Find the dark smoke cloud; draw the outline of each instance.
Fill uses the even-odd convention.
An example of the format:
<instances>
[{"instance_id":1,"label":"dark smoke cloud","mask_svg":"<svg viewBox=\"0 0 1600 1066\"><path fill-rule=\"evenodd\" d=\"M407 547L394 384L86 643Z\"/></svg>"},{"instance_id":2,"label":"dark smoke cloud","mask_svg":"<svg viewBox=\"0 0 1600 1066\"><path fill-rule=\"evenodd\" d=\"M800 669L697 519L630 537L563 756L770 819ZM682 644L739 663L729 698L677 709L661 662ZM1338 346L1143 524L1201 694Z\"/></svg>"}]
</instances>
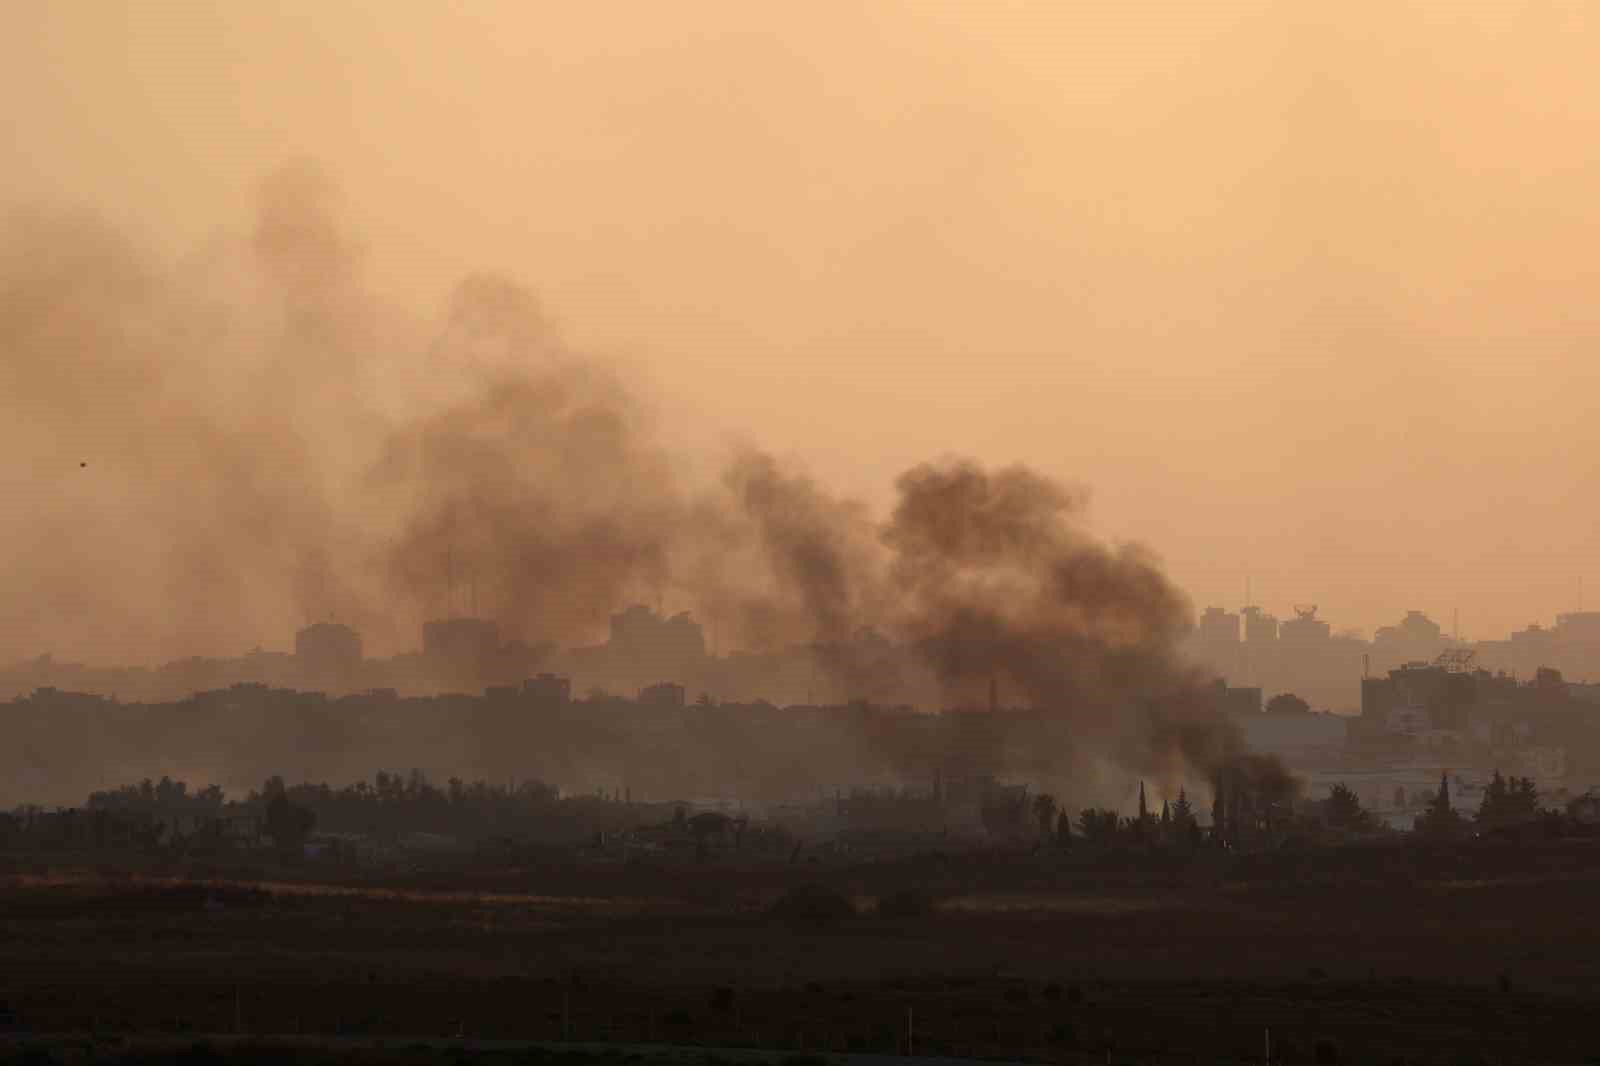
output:
<instances>
[{"instance_id":1,"label":"dark smoke cloud","mask_svg":"<svg viewBox=\"0 0 1600 1066\"><path fill-rule=\"evenodd\" d=\"M261 632L280 628L334 598L346 568L335 554L342 518L331 490L351 461L357 389L350 352L372 341L348 318L341 330L308 326L343 314L328 306L344 261L328 262L328 242L283 239L283 217L304 208L300 231L314 231L328 223L312 203L297 206L296 191L268 184L259 239L217 260L164 265L94 218L14 217L6 221L0 277L0 383L11 406L0 440L8 455L11 494L24 505L10 509L3 526L5 606L0 608L0 644L18 654L34 643L90 654L147 657L241 645ZM248 267L249 285L231 285L229 271Z\"/></svg>"},{"instance_id":2,"label":"dark smoke cloud","mask_svg":"<svg viewBox=\"0 0 1600 1066\"><path fill-rule=\"evenodd\" d=\"M1019 466L988 472L969 462L919 466L898 479L899 503L882 537L890 552L897 631L923 655L958 702L977 703L982 684L995 683L1022 694L1027 704L1060 715L1085 747L1110 750L1140 768L1154 768L1173 755L1205 766L1238 743L1197 691L1196 680L1178 662L1173 648L1188 624L1189 604L1144 550L1134 547L1111 548L1089 537L1079 524L1086 496Z\"/></svg>"},{"instance_id":3,"label":"dark smoke cloud","mask_svg":"<svg viewBox=\"0 0 1600 1066\"><path fill-rule=\"evenodd\" d=\"M490 379L469 401L398 431L389 442L380 480L385 491L402 493L411 503L389 558L393 594L410 607L445 613L451 570L483 612L525 639L569 639L601 629L610 611L666 581L674 532L683 526L683 505L665 455L639 442L632 402L616 381L594 367L569 363L531 374ZM454 610L470 610L458 588Z\"/></svg>"},{"instance_id":4,"label":"dark smoke cloud","mask_svg":"<svg viewBox=\"0 0 1600 1066\"><path fill-rule=\"evenodd\" d=\"M1085 494L1019 466L992 471L958 459L917 467L898 479L898 503L886 522L755 449L734 454L717 482L693 485L655 429L648 404L603 363L569 350L527 289L497 276L469 277L455 289L435 326L380 306L362 283L363 250L340 223L338 190L312 166L297 163L263 182L254 235L196 262L166 266L96 221L20 217L10 222L0 273L1 382L15 409L3 443L35 476L20 489L31 505L5 519L0 641L17 656L57 646L111 661L236 651L316 617L352 621L379 645L406 646L424 618L475 607L519 639L570 644L598 636L613 609L670 594L719 628L723 645L769 651L804 643L817 677L836 693L925 706L984 706L991 685L1035 713L1015 719L962 717L914 744L898 738L883 757L910 773L961 756L999 768L1058 774L1093 758L1164 775L1214 768L1240 747L1173 653L1190 607L1144 550L1103 545L1082 529Z\"/></svg>"},{"instance_id":5,"label":"dark smoke cloud","mask_svg":"<svg viewBox=\"0 0 1600 1066\"><path fill-rule=\"evenodd\" d=\"M732 614L736 627L748 627L758 635L757 647L772 647L784 642L805 641L826 645L849 640L881 611L881 568L871 516L862 504L833 497L804 475L783 469L771 456L748 450L730 461L723 479L726 499L701 503L701 516L720 516L721 541L737 548L741 540L747 545L744 569L758 571L763 579L754 586L737 581L711 584L712 608L720 614Z\"/></svg>"}]
</instances>

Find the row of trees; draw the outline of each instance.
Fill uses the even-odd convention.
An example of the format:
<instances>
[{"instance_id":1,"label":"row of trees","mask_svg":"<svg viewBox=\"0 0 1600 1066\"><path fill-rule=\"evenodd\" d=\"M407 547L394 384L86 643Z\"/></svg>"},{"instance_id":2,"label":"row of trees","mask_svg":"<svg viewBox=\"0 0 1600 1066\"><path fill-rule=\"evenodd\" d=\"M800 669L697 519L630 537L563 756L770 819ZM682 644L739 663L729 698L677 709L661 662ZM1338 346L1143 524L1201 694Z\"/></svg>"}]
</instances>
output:
<instances>
[{"instance_id":1,"label":"row of trees","mask_svg":"<svg viewBox=\"0 0 1600 1066\"><path fill-rule=\"evenodd\" d=\"M1121 843L1161 845L1198 845L1205 839L1197 814L1182 788L1175 802L1163 801L1160 815L1153 814L1148 808L1144 784L1140 783L1138 815L1126 818L1111 808L1085 808L1078 813L1076 835L1072 819L1051 793L1040 793L1033 799L1032 810L1040 828L1040 839L1061 848L1071 848L1075 835L1090 845L1109 846Z\"/></svg>"},{"instance_id":2,"label":"row of trees","mask_svg":"<svg viewBox=\"0 0 1600 1066\"><path fill-rule=\"evenodd\" d=\"M1216 824L1203 831L1191 803L1181 789L1176 803L1163 802L1159 816L1149 812L1141 783L1138 814L1128 818L1107 807L1081 810L1075 824L1050 793L1035 795L1032 807L1042 841L1069 848L1075 836L1098 847L1122 844L1196 845L1207 839L1219 845L1236 843L1219 832ZM1536 784L1530 777L1503 776L1497 771L1487 786L1477 811L1469 820L1451 806L1448 778L1441 779L1440 789L1414 827L1419 835L1434 838L1459 838L1474 832L1480 835L1510 830L1544 820L1561 819L1560 812L1541 809ZM1334 785L1328 798L1281 812L1270 845L1292 836L1303 840L1373 835L1387 831L1375 815L1363 807L1357 794L1343 782Z\"/></svg>"},{"instance_id":3,"label":"row of trees","mask_svg":"<svg viewBox=\"0 0 1600 1066\"><path fill-rule=\"evenodd\" d=\"M513 837L547 842L579 840L597 830L627 828L631 816L620 795L561 797L558 789L537 779L503 784L452 778L438 786L416 769L407 774L379 771L374 778L339 787L324 783L287 785L281 776L271 777L241 800L230 800L217 785L193 790L187 783L164 777L91 793L86 810L168 825L201 825L236 817L258 817L265 834L289 850L299 850L315 830L393 840L409 833L448 836L467 842Z\"/></svg>"},{"instance_id":4,"label":"row of trees","mask_svg":"<svg viewBox=\"0 0 1600 1066\"><path fill-rule=\"evenodd\" d=\"M1541 809L1536 784L1530 777L1503 777L1497 770L1486 787L1478 809L1470 822L1451 806L1448 776L1442 776L1439 790L1415 824L1415 829L1420 835L1438 839L1458 838L1473 830L1481 834L1498 832L1523 826L1545 819L1560 819L1560 812Z\"/></svg>"},{"instance_id":5,"label":"row of trees","mask_svg":"<svg viewBox=\"0 0 1600 1066\"><path fill-rule=\"evenodd\" d=\"M1471 835L1492 835L1536 824L1552 824L1566 821L1563 812L1541 807L1537 785L1531 777L1504 776L1497 770L1487 785L1476 811L1469 817L1457 810L1452 803L1448 775L1442 775L1439 788L1412 827L1419 836L1432 839L1458 839ZM1355 834L1379 833L1383 828L1374 815L1362 807L1356 794L1342 782L1333 787L1330 796L1319 805L1322 823L1329 828Z\"/></svg>"},{"instance_id":6,"label":"row of trees","mask_svg":"<svg viewBox=\"0 0 1600 1066\"><path fill-rule=\"evenodd\" d=\"M88 809L123 812L140 812L219 811L225 804L225 793L219 786L210 785L201 790L191 791L187 783L164 776L157 782L147 777L138 783L91 793L87 803Z\"/></svg>"}]
</instances>

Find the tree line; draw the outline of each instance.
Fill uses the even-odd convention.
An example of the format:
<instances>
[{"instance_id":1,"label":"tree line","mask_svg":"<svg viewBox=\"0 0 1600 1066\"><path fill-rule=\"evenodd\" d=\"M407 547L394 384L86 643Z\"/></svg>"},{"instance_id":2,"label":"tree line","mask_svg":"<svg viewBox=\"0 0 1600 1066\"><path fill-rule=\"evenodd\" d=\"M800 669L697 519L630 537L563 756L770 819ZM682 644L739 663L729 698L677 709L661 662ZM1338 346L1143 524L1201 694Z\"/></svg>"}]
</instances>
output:
<instances>
[{"instance_id":1,"label":"tree line","mask_svg":"<svg viewBox=\"0 0 1600 1066\"><path fill-rule=\"evenodd\" d=\"M379 771L373 779L336 787L326 783L287 784L276 774L241 799L231 799L216 784L198 788L166 776L92 792L83 807L48 810L31 805L0 814L0 848L59 850L162 846L181 850L207 851L264 841L286 853L299 852L314 833L363 837L391 843L408 834L430 834L474 844L502 837L566 843L628 826L638 813L618 792L563 797L558 788L536 779L504 784L451 778L439 786L415 769L409 773Z\"/></svg>"},{"instance_id":2,"label":"tree line","mask_svg":"<svg viewBox=\"0 0 1600 1066\"><path fill-rule=\"evenodd\" d=\"M1357 793L1344 782L1335 783L1323 800L1297 802L1284 797L1265 799L1238 783L1231 798L1219 781L1214 793L1210 824L1202 826L1192 803L1181 788L1175 802L1163 801L1159 815L1148 808L1143 783L1140 787L1137 814L1127 816L1112 808L1091 807L1081 810L1074 819L1049 792L1034 796L1031 810L1037 823L1039 844L1065 849L1083 845L1100 849L1124 847L1268 849L1290 843L1330 845L1353 839L1400 834L1363 806ZM1447 774L1411 830L1416 839L1456 841L1470 839L1582 835L1590 830L1575 808L1564 810L1542 806L1537 785L1531 777L1505 776L1496 770L1486 787L1476 811L1465 815L1453 806Z\"/></svg>"}]
</instances>

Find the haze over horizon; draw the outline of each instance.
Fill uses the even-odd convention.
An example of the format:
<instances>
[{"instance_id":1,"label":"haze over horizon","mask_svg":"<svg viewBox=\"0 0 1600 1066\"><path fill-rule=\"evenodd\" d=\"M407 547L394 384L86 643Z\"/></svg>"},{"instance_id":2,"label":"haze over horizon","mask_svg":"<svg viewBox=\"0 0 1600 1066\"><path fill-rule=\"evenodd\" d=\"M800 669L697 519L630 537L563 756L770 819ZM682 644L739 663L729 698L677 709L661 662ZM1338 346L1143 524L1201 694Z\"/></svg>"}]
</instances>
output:
<instances>
[{"instance_id":1,"label":"haze over horizon","mask_svg":"<svg viewBox=\"0 0 1600 1066\"><path fill-rule=\"evenodd\" d=\"M710 465L729 440L748 441L885 513L896 474L929 458L960 453L996 469L1018 462L1091 492L1091 528L1111 540L1149 545L1197 607L1252 598L1279 613L1311 601L1333 625L1369 631L1417 608L1472 638L1494 637L1573 608L1600 544L1595 286L1600 88L1591 75L1600 17L1581 4L1351 4L1333 12L1245 2L1070 12L1047 5L880 4L861 11L795 6L785 20L734 3L543 10L485 1L446 9L354 5L18 4L1 11L0 99L15 148L0 178L0 214L27 220L91 215L173 275L236 293L235 253L258 213L264 178L308 157L335 183L363 299L390 310L358 343L398 349L445 317L458 279L488 273L525 281L568 344L624 369L672 454ZM106 465L87 420L83 448L14 449L0 484L16 504L0 545L18 561L38 534L27 515L62 499L55 473L89 483ZM397 365L395 377L360 381L391 408L452 386ZM95 515L95 495L133 490L71 487L78 515ZM195 364L206 387L231 378L227 364ZM317 290L321 277L278 281Z\"/></svg>"}]
</instances>

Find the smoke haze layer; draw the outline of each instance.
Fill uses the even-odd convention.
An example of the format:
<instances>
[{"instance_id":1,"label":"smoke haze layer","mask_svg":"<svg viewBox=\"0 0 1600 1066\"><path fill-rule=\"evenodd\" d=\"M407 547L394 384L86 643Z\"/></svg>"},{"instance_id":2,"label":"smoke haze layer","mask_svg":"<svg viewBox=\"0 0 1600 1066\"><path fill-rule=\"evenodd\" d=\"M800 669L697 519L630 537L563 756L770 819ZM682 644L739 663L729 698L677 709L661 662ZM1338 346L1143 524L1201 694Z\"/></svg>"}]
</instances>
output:
<instances>
[{"instance_id":1,"label":"smoke haze layer","mask_svg":"<svg viewBox=\"0 0 1600 1066\"><path fill-rule=\"evenodd\" d=\"M527 289L501 276L473 275L456 286L437 317L382 305L366 288L363 246L343 225L338 188L314 166L301 161L262 181L252 231L170 264L94 218L21 214L7 220L0 271L0 382L15 409L2 433L16 493L30 502L0 518L0 646L11 658L46 651L116 663L238 651L328 616L353 624L378 648L409 648L423 619L470 613L493 619L513 640L569 646L596 636L620 606L667 597L717 626L727 646L762 652L804 644L834 692L925 707L982 706L993 689L1047 717L1049 738L1036 743L987 723L956 745L948 736L922 751L897 738L881 757L908 772L941 763L958 747L977 764L1052 774L1091 757L1162 774L1208 769L1238 749L1238 741L1175 657L1190 606L1145 550L1105 545L1084 531L1085 493L1017 465L996 469L949 457L904 472L887 519L753 447L731 448L718 477L699 479L657 426L650 402L616 368L567 346Z\"/></svg>"}]
</instances>

